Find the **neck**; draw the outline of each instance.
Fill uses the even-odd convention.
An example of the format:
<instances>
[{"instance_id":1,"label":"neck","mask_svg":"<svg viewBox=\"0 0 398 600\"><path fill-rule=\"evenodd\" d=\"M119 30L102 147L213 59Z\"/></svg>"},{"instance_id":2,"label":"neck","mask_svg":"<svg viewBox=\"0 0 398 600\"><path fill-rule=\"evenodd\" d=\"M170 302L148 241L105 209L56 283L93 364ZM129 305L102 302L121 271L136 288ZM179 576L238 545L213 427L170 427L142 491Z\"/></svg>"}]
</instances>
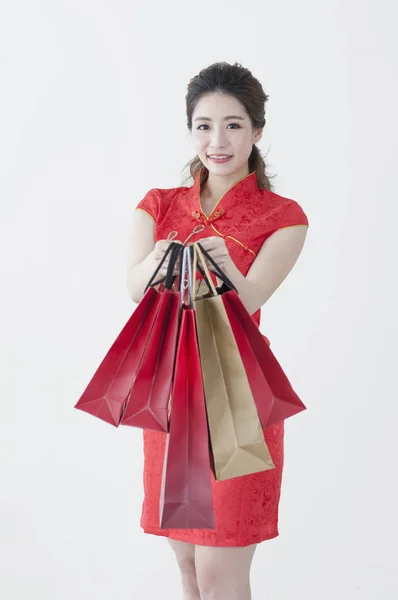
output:
<instances>
[{"instance_id":1,"label":"neck","mask_svg":"<svg viewBox=\"0 0 398 600\"><path fill-rule=\"evenodd\" d=\"M216 204L223 195L238 181L249 174L248 164L243 166L243 167L232 173L227 175L219 175L209 172L208 179L203 185L201 191L201 197L205 200L209 200L215 204Z\"/></svg>"}]
</instances>

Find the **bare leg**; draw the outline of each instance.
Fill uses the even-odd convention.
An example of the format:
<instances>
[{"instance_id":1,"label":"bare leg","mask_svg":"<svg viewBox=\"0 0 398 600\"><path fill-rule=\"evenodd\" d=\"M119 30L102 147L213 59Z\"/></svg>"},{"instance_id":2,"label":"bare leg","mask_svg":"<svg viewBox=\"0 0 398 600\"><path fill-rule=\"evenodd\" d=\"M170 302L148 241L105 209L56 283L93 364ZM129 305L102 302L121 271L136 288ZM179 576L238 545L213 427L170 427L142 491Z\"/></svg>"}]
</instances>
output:
<instances>
[{"instance_id":1,"label":"bare leg","mask_svg":"<svg viewBox=\"0 0 398 600\"><path fill-rule=\"evenodd\" d=\"M171 546L175 553L180 570L183 589L183 600L201 600L196 576L195 561L195 545L167 538Z\"/></svg>"},{"instance_id":2,"label":"bare leg","mask_svg":"<svg viewBox=\"0 0 398 600\"><path fill-rule=\"evenodd\" d=\"M201 600L251 600L250 577L250 570L255 550L258 545L254 545L243 547L217 547L195 546L195 556L196 574L199 587Z\"/></svg>"}]
</instances>

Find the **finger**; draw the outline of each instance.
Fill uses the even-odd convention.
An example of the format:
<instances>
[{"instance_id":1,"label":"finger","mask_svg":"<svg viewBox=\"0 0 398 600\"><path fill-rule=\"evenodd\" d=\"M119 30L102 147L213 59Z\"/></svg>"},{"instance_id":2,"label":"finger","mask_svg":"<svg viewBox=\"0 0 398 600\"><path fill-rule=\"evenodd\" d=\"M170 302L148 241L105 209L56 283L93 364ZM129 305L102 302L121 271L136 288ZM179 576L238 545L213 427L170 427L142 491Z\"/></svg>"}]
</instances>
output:
<instances>
[{"instance_id":1,"label":"finger","mask_svg":"<svg viewBox=\"0 0 398 600\"><path fill-rule=\"evenodd\" d=\"M225 264L224 263L228 260L228 255L224 253L212 253L210 256L213 261L218 264L221 263ZM211 261L207 258L206 259L211 265Z\"/></svg>"},{"instance_id":2,"label":"finger","mask_svg":"<svg viewBox=\"0 0 398 600\"><path fill-rule=\"evenodd\" d=\"M206 250L207 250L212 246L213 242L211 237L209 238L205 238L198 240L198 244L199 244Z\"/></svg>"},{"instance_id":3,"label":"finger","mask_svg":"<svg viewBox=\"0 0 398 600\"><path fill-rule=\"evenodd\" d=\"M224 253L226 248L225 243L223 239L214 238L216 239L210 240L205 244L201 245L206 252L210 253L224 251Z\"/></svg>"},{"instance_id":4,"label":"finger","mask_svg":"<svg viewBox=\"0 0 398 600\"><path fill-rule=\"evenodd\" d=\"M204 250L209 251L214 245L214 243L213 238L209 237L211 238L204 238L197 241L199 242L197 242Z\"/></svg>"},{"instance_id":5,"label":"finger","mask_svg":"<svg viewBox=\"0 0 398 600\"><path fill-rule=\"evenodd\" d=\"M169 262L165 262L162 266L162 267L161 271L162 269L165 273L166 272L170 269L170 264ZM175 265L172 267L175 268Z\"/></svg>"},{"instance_id":6,"label":"finger","mask_svg":"<svg viewBox=\"0 0 398 600\"><path fill-rule=\"evenodd\" d=\"M176 243L182 245L182 242L179 240L175 240L169 241L171 240L160 240L155 244L155 248L160 250L164 252L165 251L171 246L169 245Z\"/></svg>"},{"instance_id":7,"label":"finger","mask_svg":"<svg viewBox=\"0 0 398 600\"><path fill-rule=\"evenodd\" d=\"M160 248L163 249L163 248L167 249L170 245L173 242L171 242L167 240L158 240L155 245L156 248Z\"/></svg>"},{"instance_id":8,"label":"finger","mask_svg":"<svg viewBox=\"0 0 398 600\"><path fill-rule=\"evenodd\" d=\"M209 269L213 271L218 269L216 268L218 268L222 270L225 268L227 264L227 260L216 260L214 266L213 264L209 262Z\"/></svg>"},{"instance_id":9,"label":"finger","mask_svg":"<svg viewBox=\"0 0 398 600\"><path fill-rule=\"evenodd\" d=\"M171 242L166 242L163 240L158 242L155 246L154 253L156 259L159 260L164 257L165 252L168 250ZM168 262L170 254L166 259ZM179 242L177 242L181 244L183 243Z\"/></svg>"}]
</instances>

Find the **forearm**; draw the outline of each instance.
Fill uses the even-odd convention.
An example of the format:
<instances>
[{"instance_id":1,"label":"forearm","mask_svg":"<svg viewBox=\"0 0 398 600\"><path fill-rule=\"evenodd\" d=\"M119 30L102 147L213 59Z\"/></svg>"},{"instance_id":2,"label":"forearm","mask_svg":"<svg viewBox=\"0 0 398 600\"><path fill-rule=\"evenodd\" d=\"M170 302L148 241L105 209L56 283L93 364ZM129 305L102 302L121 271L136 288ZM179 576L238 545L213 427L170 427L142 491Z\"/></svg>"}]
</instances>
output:
<instances>
[{"instance_id":1,"label":"forearm","mask_svg":"<svg viewBox=\"0 0 398 600\"><path fill-rule=\"evenodd\" d=\"M156 269L158 263L155 258L152 251L142 262L134 266L128 266L127 275L127 286L129 294L133 301L138 304L141 300L145 292L145 289ZM159 273L159 278L162 276Z\"/></svg>"},{"instance_id":2,"label":"forearm","mask_svg":"<svg viewBox=\"0 0 398 600\"><path fill-rule=\"evenodd\" d=\"M258 289L253 282L247 279L247 277L242 274L236 266L231 257L230 257L226 265L223 269L224 272L236 288L240 299L250 315L254 314L261 307L271 294L268 295L264 289Z\"/></svg>"}]
</instances>

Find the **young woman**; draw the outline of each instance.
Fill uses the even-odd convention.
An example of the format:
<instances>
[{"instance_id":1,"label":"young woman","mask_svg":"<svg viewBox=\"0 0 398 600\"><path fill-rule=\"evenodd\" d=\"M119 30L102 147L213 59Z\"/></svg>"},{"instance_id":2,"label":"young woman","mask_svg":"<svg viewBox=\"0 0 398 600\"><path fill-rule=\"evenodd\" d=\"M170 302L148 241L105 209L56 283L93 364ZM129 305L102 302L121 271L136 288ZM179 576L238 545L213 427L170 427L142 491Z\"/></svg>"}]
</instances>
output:
<instances>
[{"instance_id":1,"label":"young woman","mask_svg":"<svg viewBox=\"0 0 398 600\"><path fill-rule=\"evenodd\" d=\"M250 71L237 63L230 65L223 62L210 65L189 82L186 98L187 125L193 141L196 156L189 164L193 185L165 189L151 188L139 203L134 213L129 250L127 284L132 300L137 303L141 300L146 285L172 239L186 245L199 240L237 288L240 297L256 324L260 324L260 308L282 283L298 259L305 241L308 225L307 217L297 202L274 193L266 173L265 164L256 145L261 139L265 122L265 105L268 97ZM264 430L265 439L275 465L274 469L223 481L212 480L213 499L216 525L215 530L161 530L159 522L159 504L166 433L144 431L144 498L141 525L146 533L167 537L180 567L185 600L250 600L250 568L257 543L278 536L278 507L282 480L284 426L282 422ZM167 260L161 273L165 274Z\"/></svg>"}]
</instances>

